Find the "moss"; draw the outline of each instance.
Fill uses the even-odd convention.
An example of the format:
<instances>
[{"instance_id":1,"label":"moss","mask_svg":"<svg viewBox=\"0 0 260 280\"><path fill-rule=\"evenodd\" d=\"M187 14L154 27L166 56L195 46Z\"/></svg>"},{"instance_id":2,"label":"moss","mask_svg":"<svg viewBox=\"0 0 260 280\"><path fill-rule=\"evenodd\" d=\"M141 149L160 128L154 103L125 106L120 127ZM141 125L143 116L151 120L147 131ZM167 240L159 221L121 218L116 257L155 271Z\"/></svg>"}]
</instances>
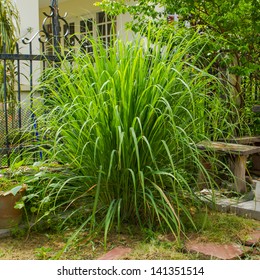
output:
<instances>
[{"instance_id":1,"label":"moss","mask_svg":"<svg viewBox=\"0 0 260 280\"><path fill-rule=\"evenodd\" d=\"M239 242L245 240L247 235L255 229L259 227L260 223L257 221L251 220L233 215L233 214L220 213L216 212L211 212L207 213L202 213L198 214L193 218L197 226L199 235L199 239L202 241L216 242L221 243Z\"/></svg>"}]
</instances>

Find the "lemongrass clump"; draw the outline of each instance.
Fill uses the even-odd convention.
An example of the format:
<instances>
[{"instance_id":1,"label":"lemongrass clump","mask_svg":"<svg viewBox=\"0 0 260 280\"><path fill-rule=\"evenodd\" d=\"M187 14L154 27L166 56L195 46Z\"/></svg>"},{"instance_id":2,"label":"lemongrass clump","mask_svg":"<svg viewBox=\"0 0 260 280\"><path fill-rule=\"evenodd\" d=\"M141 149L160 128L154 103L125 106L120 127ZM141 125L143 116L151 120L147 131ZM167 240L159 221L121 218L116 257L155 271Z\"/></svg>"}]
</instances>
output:
<instances>
[{"instance_id":1,"label":"lemongrass clump","mask_svg":"<svg viewBox=\"0 0 260 280\"><path fill-rule=\"evenodd\" d=\"M38 116L38 122L44 128L40 132L43 143L50 145L50 149L45 151L50 162L58 162L67 168L65 172L45 173L40 176L45 185L34 189L37 194L38 211L46 214L46 205L49 213L53 210L73 208L70 217L79 215L80 209L85 208L82 225L94 231L98 229L104 230L106 239L108 231L115 225L119 228L125 223L132 223L155 229L171 230L178 238L185 227L185 220L193 221L189 209L197 201L194 192L197 182L198 169L202 169L195 143L201 139L222 137L223 130L227 134L233 127L228 123L231 112L228 92L225 99L221 98L224 90L221 84L216 78L200 67L200 52L195 53L197 42L196 36L190 39L184 38L176 45L174 36L166 42L161 42L159 34L157 40L137 38L131 42L116 41L107 51L100 42L93 42L93 54L72 53L73 67L65 59L60 66L46 73L44 81L40 87L49 93L43 110L47 113Z\"/></svg>"}]
</instances>

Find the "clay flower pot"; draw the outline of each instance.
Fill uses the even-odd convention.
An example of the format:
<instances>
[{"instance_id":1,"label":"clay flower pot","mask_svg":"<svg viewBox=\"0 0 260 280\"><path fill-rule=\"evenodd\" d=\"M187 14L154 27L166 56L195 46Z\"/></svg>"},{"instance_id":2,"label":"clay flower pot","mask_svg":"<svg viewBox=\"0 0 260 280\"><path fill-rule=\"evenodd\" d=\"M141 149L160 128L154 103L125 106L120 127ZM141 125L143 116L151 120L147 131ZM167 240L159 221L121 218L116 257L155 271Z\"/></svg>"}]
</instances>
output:
<instances>
[{"instance_id":1,"label":"clay flower pot","mask_svg":"<svg viewBox=\"0 0 260 280\"><path fill-rule=\"evenodd\" d=\"M6 181L5 184L5 189L1 190L1 180L0 183L0 229L10 228L13 227L17 226L20 222L22 218L22 209L16 209L14 208L16 203L17 202L21 199L23 194L25 191L26 187L24 184L19 186L17 182L10 182L10 190L6 190Z\"/></svg>"}]
</instances>

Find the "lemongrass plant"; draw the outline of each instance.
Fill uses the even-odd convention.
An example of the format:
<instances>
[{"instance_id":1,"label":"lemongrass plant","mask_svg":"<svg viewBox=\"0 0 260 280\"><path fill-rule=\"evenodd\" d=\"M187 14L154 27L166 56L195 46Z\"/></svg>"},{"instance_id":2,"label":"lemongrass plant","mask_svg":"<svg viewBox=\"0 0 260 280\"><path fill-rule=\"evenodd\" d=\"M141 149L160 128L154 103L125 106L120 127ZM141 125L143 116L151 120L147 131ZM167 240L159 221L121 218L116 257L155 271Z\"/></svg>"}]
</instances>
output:
<instances>
[{"instance_id":1,"label":"lemongrass plant","mask_svg":"<svg viewBox=\"0 0 260 280\"><path fill-rule=\"evenodd\" d=\"M176 45L174 35L166 42L161 42L159 33L156 40L137 38L130 42L115 41L109 49L104 48L101 42L93 42L93 54L71 53L73 65L64 60L59 67L47 72L41 86L48 94L44 109L45 113L38 115L38 122L44 128L40 132L43 144L48 144L51 149L44 150L50 162L56 162L65 167L64 172L42 172L37 175L40 183L32 188L33 195L28 198L37 208L42 217L56 211L63 211L71 209L69 217L81 218L81 228L87 228L90 233L99 230L103 231L106 239L110 229L115 227L119 230L126 223L135 224L153 229L171 230L178 239L185 228L185 221L192 222L191 208L198 203L195 194L198 170L203 168L199 160L199 153L195 145L197 141L207 138L217 139L234 128L229 122L230 115L234 112L226 90L222 87L221 82L209 74L206 69L200 69L200 53L196 48L198 40L195 35L193 38L184 38ZM221 99L223 92L227 96Z\"/></svg>"}]
</instances>

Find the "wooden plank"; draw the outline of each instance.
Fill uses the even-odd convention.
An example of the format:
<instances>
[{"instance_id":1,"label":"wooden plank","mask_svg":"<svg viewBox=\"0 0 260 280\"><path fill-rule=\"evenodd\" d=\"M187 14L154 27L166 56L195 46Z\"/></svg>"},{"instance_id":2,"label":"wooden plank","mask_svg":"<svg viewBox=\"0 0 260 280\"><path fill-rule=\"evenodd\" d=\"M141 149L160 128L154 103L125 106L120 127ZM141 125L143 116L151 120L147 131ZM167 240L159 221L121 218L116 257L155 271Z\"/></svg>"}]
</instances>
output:
<instances>
[{"instance_id":1,"label":"wooden plank","mask_svg":"<svg viewBox=\"0 0 260 280\"><path fill-rule=\"evenodd\" d=\"M256 176L260 176L260 171L256 170L251 170L250 173L256 175Z\"/></svg>"},{"instance_id":2,"label":"wooden plank","mask_svg":"<svg viewBox=\"0 0 260 280\"><path fill-rule=\"evenodd\" d=\"M251 144L260 143L260 136L245 136L241 137L236 137L231 139L227 139L223 140L222 138L222 141L225 141L229 143L244 144L246 145Z\"/></svg>"},{"instance_id":3,"label":"wooden plank","mask_svg":"<svg viewBox=\"0 0 260 280\"><path fill-rule=\"evenodd\" d=\"M197 146L199 149L204 150L219 152L227 153L231 154L240 155L248 155L258 153L260 153L260 147L254 146L245 145L229 143L221 142L203 141L199 143L198 142Z\"/></svg>"}]
</instances>

